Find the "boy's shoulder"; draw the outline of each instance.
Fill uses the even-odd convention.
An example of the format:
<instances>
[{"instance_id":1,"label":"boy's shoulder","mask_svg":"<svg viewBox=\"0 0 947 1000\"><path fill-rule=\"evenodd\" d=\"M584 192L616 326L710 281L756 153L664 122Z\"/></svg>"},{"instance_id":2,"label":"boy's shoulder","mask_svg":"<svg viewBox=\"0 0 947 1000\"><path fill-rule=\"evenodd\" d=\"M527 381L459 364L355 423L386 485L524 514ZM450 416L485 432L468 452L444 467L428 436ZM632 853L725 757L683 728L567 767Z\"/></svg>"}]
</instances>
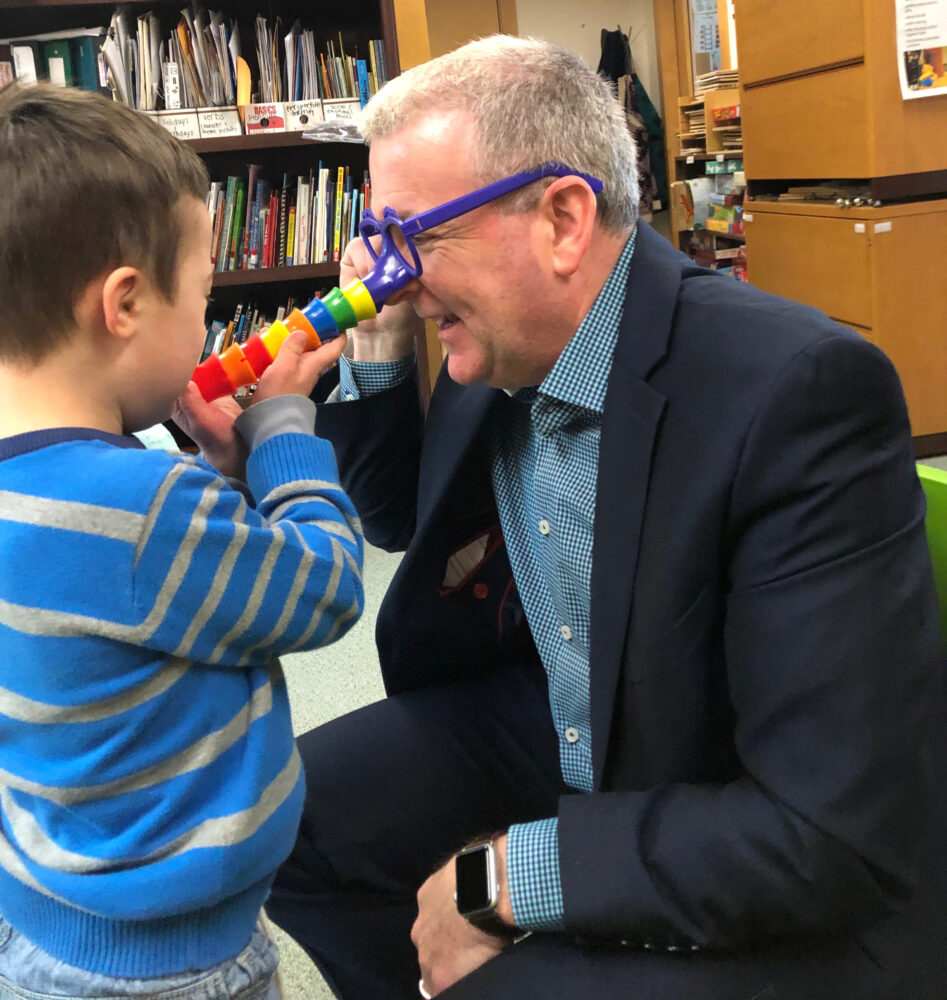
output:
<instances>
[{"instance_id":1,"label":"boy's shoulder","mask_svg":"<svg viewBox=\"0 0 947 1000\"><path fill-rule=\"evenodd\" d=\"M0 440L0 489L130 510L145 507L171 476L176 480L183 472L192 471L201 479L217 477L215 470L200 458L183 453L142 447L137 439L80 430L74 432L38 433Z\"/></svg>"}]
</instances>

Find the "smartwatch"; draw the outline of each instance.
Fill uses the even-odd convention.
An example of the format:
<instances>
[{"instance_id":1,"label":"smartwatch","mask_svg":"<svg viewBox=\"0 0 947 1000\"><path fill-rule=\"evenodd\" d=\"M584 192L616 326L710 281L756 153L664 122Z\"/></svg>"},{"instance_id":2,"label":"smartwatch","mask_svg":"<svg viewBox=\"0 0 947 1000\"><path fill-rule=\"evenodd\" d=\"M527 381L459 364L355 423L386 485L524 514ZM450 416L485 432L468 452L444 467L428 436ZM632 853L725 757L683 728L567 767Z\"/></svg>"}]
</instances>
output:
<instances>
[{"instance_id":1,"label":"smartwatch","mask_svg":"<svg viewBox=\"0 0 947 1000\"><path fill-rule=\"evenodd\" d=\"M518 937L521 932L516 928L502 921L496 912L499 899L499 883L497 875L496 852L492 840L470 845L455 856L456 889L455 898L458 911L466 920L479 929L491 935L509 938Z\"/></svg>"}]
</instances>

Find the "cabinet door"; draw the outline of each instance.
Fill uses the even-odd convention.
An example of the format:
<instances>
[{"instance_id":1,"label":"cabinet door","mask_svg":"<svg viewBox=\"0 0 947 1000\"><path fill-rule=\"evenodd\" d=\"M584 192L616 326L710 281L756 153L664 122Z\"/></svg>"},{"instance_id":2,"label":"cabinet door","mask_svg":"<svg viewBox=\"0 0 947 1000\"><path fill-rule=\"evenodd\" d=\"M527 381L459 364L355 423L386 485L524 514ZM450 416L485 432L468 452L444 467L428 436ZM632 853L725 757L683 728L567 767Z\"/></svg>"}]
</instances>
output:
<instances>
[{"instance_id":1,"label":"cabinet door","mask_svg":"<svg viewBox=\"0 0 947 1000\"><path fill-rule=\"evenodd\" d=\"M863 59L865 51L864 27L862 7L864 0L831 0L827 3L811 0L735 0L735 20L741 82L745 85L799 74Z\"/></svg>"},{"instance_id":2,"label":"cabinet door","mask_svg":"<svg viewBox=\"0 0 947 1000\"><path fill-rule=\"evenodd\" d=\"M947 241L947 204L945 200L941 209L922 214L884 218L868 224L872 273L874 340L893 362L902 381L914 435L947 433L947 339L943 330L947 311L947 284L942 254L939 250Z\"/></svg>"},{"instance_id":3,"label":"cabinet door","mask_svg":"<svg viewBox=\"0 0 947 1000\"><path fill-rule=\"evenodd\" d=\"M742 118L746 171L750 178L841 178L874 176L871 159L867 70L862 64L742 90Z\"/></svg>"},{"instance_id":4,"label":"cabinet door","mask_svg":"<svg viewBox=\"0 0 947 1000\"><path fill-rule=\"evenodd\" d=\"M872 294L868 238L865 232L857 233L852 219L776 214L759 211L748 202L745 211L744 220L750 281L759 288L818 308L834 319L861 327L872 328ZM861 222L863 230L869 225Z\"/></svg>"}]
</instances>

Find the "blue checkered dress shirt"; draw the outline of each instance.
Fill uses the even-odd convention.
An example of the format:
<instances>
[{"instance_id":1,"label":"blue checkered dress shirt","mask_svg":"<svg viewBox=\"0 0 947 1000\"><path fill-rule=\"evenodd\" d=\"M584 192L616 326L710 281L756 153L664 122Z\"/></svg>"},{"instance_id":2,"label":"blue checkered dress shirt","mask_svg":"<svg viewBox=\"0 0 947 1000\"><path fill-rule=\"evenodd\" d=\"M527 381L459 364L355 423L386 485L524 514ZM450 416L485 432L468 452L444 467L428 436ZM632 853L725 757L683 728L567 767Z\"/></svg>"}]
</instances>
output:
<instances>
[{"instance_id":1,"label":"blue checkered dress shirt","mask_svg":"<svg viewBox=\"0 0 947 1000\"><path fill-rule=\"evenodd\" d=\"M560 762L565 783L579 791L592 790L589 673L590 585L601 418L635 241L633 233L590 310L541 386L517 391L515 416L493 427L492 481L509 558L532 633L549 680L550 705L559 740ZM521 929L554 931L563 929L563 905L558 856L558 819L552 818L510 827L507 852L507 873L515 922ZM340 377L342 399L353 399L392 387L409 375L415 359L384 363L357 363L342 359Z\"/></svg>"}]
</instances>

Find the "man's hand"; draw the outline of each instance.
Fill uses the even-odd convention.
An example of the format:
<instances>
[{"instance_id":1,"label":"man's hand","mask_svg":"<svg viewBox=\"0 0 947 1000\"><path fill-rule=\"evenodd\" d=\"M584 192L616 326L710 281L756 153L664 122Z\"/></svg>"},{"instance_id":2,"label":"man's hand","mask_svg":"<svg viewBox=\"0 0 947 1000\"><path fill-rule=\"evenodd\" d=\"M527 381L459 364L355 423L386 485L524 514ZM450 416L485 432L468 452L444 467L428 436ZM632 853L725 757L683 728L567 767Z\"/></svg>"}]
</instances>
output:
<instances>
[{"instance_id":1,"label":"man's hand","mask_svg":"<svg viewBox=\"0 0 947 1000\"><path fill-rule=\"evenodd\" d=\"M458 913L454 895L456 887L454 858L423 883L417 895L419 912L410 936L417 950L423 988L434 997L494 957L510 944L510 939L490 935L476 928ZM505 873L506 835L494 840L498 863L498 877L501 885L498 915L513 924Z\"/></svg>"},{"instance_id":2,"label":"man's hand","mask_svg":"<svg viewBox=\"0 0 947 1000\"><path fill-rule=\"evenodd\" d=\"M352 331L352 360L373 362L392 361L405 357L414 351L417 338L424 334L424 322L418 316L409 302L386 304L375 319L361 322ZM360 238L348 242L340 264L340 287L344 287L356 278L362 279L373 269L374 262Z\"/></svg>"},{"instance_id":3,"label":"man's hand","mask_svg":"<svg viewBox=\"0 0 947 1000\"><path fill-rule=\"evenodd\" d=\"M205 401L196 383L190 380L173 406L172 417L177 425L197 444L206 460L225 476L244 479L246 458L248 454L246 446L234 427L234 421L242 411L240 405L230 396L209 403Z\"/></svg>"}]
</instances>

